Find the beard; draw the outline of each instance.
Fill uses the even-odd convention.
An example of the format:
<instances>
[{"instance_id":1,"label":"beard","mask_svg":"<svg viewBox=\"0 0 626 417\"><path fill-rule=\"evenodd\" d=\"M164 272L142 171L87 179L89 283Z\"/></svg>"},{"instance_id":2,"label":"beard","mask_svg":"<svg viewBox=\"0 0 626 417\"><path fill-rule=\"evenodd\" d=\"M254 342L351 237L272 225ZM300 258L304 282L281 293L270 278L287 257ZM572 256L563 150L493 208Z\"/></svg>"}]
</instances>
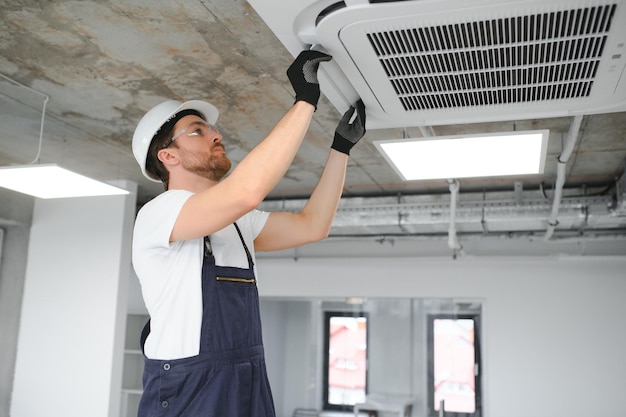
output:
<instances>
[{"instance_id":1,"label":"beard","mask_svg":"<svg viewBox=\"0 0 626 417\"><path fill-rule=\"evenodd\" d=\"M201 177L209 179L218 182L227 174L231 167L231 162L228 158L225 153L220 152L214 153L215 152L191 153L181 150L180 155L182 164L185 169Z\"/></svg>"}]
</instances>

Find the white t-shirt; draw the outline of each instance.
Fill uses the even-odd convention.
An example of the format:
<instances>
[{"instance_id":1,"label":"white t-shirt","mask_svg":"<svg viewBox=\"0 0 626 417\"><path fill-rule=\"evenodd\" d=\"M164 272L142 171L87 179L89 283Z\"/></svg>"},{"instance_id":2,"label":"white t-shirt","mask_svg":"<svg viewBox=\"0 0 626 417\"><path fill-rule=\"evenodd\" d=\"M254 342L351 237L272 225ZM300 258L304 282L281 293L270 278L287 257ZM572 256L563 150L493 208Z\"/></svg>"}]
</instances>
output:
<instances>
[{"instance_id":1,"label":"white t-shirt","mask_svg":"<svg viewBox=\"0 0 626 417\"><path fill-rule=\"evenodd\" d=\"M171 190L163 193L143 206L137 216L134 228L132 250L132 264L141 284L144 301L151 318L151 330L144 347L145 355L152 359L176 359L198 355L199 351L202 316L202 298L201 273L203 258L203 238L169 243L169 237L182 206L193 193L183 190ZM245 251L234 225L230 225L210 236L216 265L249 268ZM237 222L250 253L254 259L254 241L266 223L269 213L255 210L241 217Z\"/></svg>"}]
</instances>

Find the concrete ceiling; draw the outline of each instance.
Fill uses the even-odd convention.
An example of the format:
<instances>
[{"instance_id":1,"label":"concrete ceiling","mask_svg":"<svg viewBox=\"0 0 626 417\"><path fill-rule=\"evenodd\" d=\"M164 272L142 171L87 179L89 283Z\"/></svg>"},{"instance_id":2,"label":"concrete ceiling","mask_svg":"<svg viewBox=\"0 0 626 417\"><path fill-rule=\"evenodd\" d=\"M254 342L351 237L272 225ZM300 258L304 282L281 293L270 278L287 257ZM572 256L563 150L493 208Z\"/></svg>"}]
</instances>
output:
<instances>
[{"instance_id":1,"label":"concrete ceiling","mask_svg":"<svg viewBox=\"0 0 626 417\"><path fill-rule=\"evenodd\" d=\"M2 128L0 166L31 162L37 154L43 97L39 92L48 96L40 163L54 162L85 175L105 181L130 180L139 184L138 200L141 204L162 191L162 187L143 178L132 155L131 140L134 128L144 112L159 102L169 99L204 99L216 105L221 113L218 124L229 155L235 164L259 142L293 103L293 93L285 72L293 58L246 1L238 0L188 0L62 1L4 0L0 8L0 73L28 87L22 88L0 77L0 124ZM626 157L626 112L588 115L583 118L577 144L567 166L565 196L578 197L592 195L614 199L616 181L623 174ZM344 197L384 197L404 195L426 196L431 204L448 195L448 182L442 181L402 182L371 142L377 139L423 136L419 128L371 130L352 152ZM540 129L551 129L545 173L537 176L471 179L461 180L461 193L479 193L513 192L517 187L549 202L557 171L556 157L561 153L572 117L435 126L436 135ZM323 96L305 142L286 176L271 194L270 199L296 199L308 196L315 185L326 158L339 113ZM625 223L621 220L609 227L622 234Z\"/></svg>"}]
</instances>

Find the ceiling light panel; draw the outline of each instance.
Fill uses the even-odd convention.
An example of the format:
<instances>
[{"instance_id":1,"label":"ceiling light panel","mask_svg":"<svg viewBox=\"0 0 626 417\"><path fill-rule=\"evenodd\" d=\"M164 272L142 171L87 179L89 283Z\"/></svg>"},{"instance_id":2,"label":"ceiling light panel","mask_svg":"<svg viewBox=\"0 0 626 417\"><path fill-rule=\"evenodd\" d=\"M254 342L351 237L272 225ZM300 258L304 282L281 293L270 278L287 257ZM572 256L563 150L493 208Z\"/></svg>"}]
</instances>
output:
<instances>
[{"instance_id":1,"label":"ceiling light panel","mask_svg":"<svg viewBox=\"0 0 626 417\"><path fill-rule=\"evenodd\" d=\"M532 131L496 133L477 135L465 135L430 138L415 138L375 141L375 145L404 181L478 177L524 175L543 174L549 131L545 130Z\"/></svg>"},{"instance_id":2,"label":"ceiling light panel","mask_svg":"<svg viewBox=\"0 0 626 417\"><path fill-rule=\"evenodd\" d=\"M25 165L0 167L0 186L9 189L44 199L95 196L128 194L128 191L81 175L60 167L55 164L44 164L40 165Z\"/></svg>"}]
</instances>

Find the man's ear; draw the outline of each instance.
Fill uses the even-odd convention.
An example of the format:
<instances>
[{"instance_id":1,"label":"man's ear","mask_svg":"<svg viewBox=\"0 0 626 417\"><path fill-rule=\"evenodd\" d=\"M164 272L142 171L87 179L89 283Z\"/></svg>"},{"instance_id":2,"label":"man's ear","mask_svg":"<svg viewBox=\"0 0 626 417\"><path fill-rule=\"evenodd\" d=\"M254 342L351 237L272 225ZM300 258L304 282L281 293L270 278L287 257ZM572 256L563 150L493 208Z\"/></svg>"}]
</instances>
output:
<instances>
[{"instance_id":1,"label":"man's ear","mask_svg":"<svg viewBox=\"0 0 626 417\"><path fill-rule=\"evenodd\" d=\"M165 165L173 165L177 164L179 160L177 157L177 155L168 148L164 148L166 149L161 149L157 154L158 159Z\"/></svg>"}]
</instances>

